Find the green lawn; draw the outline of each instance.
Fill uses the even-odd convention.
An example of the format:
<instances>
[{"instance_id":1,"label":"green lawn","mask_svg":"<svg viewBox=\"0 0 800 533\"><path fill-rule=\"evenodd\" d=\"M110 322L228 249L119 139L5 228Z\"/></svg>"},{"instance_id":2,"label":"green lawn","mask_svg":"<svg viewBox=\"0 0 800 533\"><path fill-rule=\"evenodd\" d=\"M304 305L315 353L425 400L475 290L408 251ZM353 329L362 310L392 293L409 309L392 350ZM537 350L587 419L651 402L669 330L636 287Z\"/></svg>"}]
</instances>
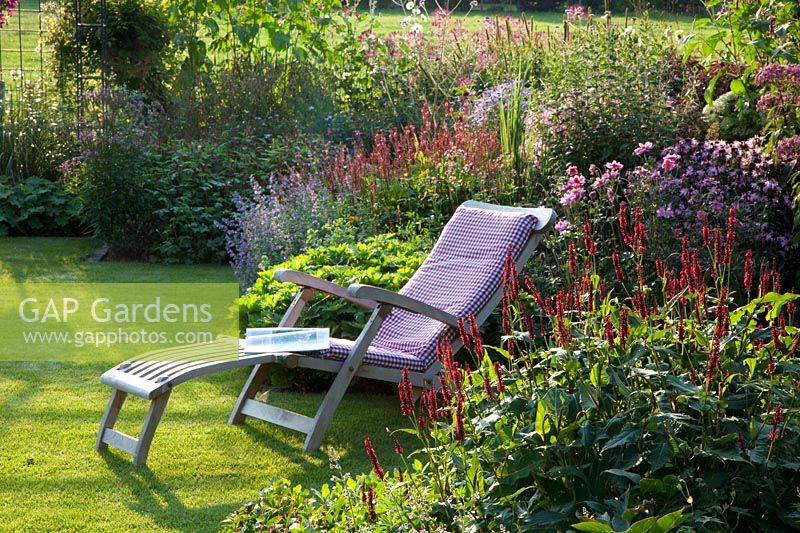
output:
<instances>
[{"instance_id":1,"label":"green lawn","mask_svg":"<svg viewBox=\"0 0 800 533\"><path fill-rule=\"evenodd\" d=\"M146 469L133 467L128 456L114 449L99 455L93 448L97 427L110 390L99 383L100 374L118 361L111 357L81 363L26 361L23 353L19 360L0 363L0 530L63 531L214 531L224 517L241 503L252 500L273 475L312 485L320 485L332 475L325 452L302 453L302 435L254 420L242 426L227 426L226 419L248 371L244 368L192 381L176 388L155 438ZM137 263L85 263L80 259L94 247L90 239L0 238L0 282L60 280L107 282L230 281L230 269L220 266L168 266ZM395 396L354 392L346 396L331 425L324 447L333 446L342 454L341 464L346 471L361 472L370 468L361 443L364 436L370 434L386 466L397 464L390 440L383 428L405 426ZM322 394L271 393L270 402L312 415ZM123 431L136 433L147 404L133 397L126 404L117 427Z\"/></svg>"},{"instance_id":2,"label":"green lawn","mask_svg":"<svg viewBox=\"0 0 800 533\"><path fill-rule=\"evenodd\" d=\"M400 23L405 16L401 9L386 9L375 12L376 22L375 32L381 35L402 30ZM654 24L655 28L662 30L667 28L678 29L688 32L692 30L693 17L686 15L679 15L667 13L653 13L649 18ZM454 15L455 19L462 21L467 29L471 31L481 31L484 26L484 18L489 18L509 16L518 18L522 15L519 11L510 12L474 11L467 15L459 14ZM525 18L534 25L534 29L543 31L559 29L563 26L563 12L525 12ZM632 16L627 18L622 13L612 16L612 21L619 24L630 23L639 19ZM423 23L423 32L430 23L430 18L427 23Z\"/></svg>"},{"instance_id":3,"label":"green lawn","mask_svg":"<svg viewBox=\"0 0 800 533\"><path fill-rule=\"evenodd\" d=\"M11 16L0 30L0 69L2 69L2 79L7 83L12 83L17 78L12 78L10 70L23 70L25 79L39 79L43 57L39 50L39 39L42 21L38 12L40 4L38 0L20 0L19 5L20 9Z\"/></svg>"}]
</instances>

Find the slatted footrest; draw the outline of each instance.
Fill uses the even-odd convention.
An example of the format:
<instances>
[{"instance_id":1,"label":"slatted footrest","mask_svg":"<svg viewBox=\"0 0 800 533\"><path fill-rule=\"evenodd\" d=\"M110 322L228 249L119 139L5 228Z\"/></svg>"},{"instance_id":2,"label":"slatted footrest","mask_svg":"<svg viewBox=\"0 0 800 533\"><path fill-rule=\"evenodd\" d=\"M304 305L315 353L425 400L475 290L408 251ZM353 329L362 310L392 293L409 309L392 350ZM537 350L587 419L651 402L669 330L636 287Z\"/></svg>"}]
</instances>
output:
<instances>
[{"instance_id":1,"label":"slatted footrest","mask_svg":"<svg viewBox=\"0 0 800 533\"><path fill-rule=\"evenodd\" d=\"M135 455L140 440L131 436L111 428L104 428L101 440L103 443L115 447L131 455Z\"/></svg>"},{"instance_id":2,"label":"slatted footrest","mask_svg":"<svg viewBox=\"0 0 800 533\"><path fill-rule=\"evenodd\" d=\"M314 419L288 410L263 403L255 400L249 399L243 405L241 411L242 414L297 431L303 433L308 434L313 429L314 423Z\"/></svg>"}]
</instances>

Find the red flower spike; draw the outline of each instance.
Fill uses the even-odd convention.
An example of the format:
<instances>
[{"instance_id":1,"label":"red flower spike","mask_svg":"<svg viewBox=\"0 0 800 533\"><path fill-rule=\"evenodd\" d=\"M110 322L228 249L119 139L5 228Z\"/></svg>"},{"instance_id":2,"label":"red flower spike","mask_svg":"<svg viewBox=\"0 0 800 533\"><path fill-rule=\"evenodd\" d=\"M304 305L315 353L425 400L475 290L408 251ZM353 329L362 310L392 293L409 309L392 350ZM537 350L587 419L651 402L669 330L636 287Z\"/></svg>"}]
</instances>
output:
<instances>
[{"instance_id":1,"label":"red flower spike","mask_svg":"<svg viewBox=\"0 0 800 533\"><path fill-rule=\"evenodd\" d=\"M482 339L480 331L478 327L474 313L470 313L468 320L471 335L475 353L480 357L483 356L483 350Z\"/></svg>"},{"instance_id":2,"label":"red flower spike","mask_svg":"<svg viewBox=\"0 0 800 533\"><path fill-rule=\"evenodd\" d=\"M456 409L455 416L455 424L454 439L458 441L462 441L465 439L465 435L463 415L463 398L459 395L457 399Z\"/></svg>"},{"instance_id":3,"label":"red flower spike","mask_svg":"<svg viewBox=\"0 0 800 533\"><path fill-rule=\"evenodd\" d=\"M609 345L609 347L613 349L615 346L615 339L613 327L610 316L606 316L604 320L605 325L604 330L605 338Z\"/></svg>"},{"instance_id":4,"label":"red flower spike","mask_svg":"<svg viewBox=\"0 0 800 533\"><path fill-rule=\"evenodd\" d=\"M569 260L568 259L569 270L570 274L574 277L577 271L577 262L574 243L570 242L568 246Z\"/></svg>"},{"instance_id":5,"label":"red flower spike","mask_svg":"<svg viewBox=\"0 0 800 533\"><path fill-rule=\"evenodd\" d=\"M753 279L753 260L752 251L748 249L745 254L744 271L744 279L743 283L746 291L749 294L751 292Z\"/></svg>"},{"instance_id":6,"label":"red flower spike","mask_svg":"<svg viewBox=\"0 0 800 533\"><path fill-rule=\"evenodd\" d=\"M743 433L741 431L737 431L737 438L741 454L746 457L747 457L748 453L747 446L744 437Z\"/></svg>"},{"instance_id":7,"label":"red flower spike","mask_svg":"<svg viewBox=\"0 0 800 533\"><path fill-rule=\"evenodd\" d=\"M369 437L365 437L363 442L366 452L372 463L373 470L378 477L383 480L385 476L385 473L378 460L377 455Z\"/></svg>"},{"instance_id":8,"label":"red flower spike","mask_svg":"<svg viewBox=\"0 0 800 533\"><path fill-rule=\"evenodd\" d=\"M505 385L504 380L502 374L502 368L499 362L496 360L493 364L493 366L497 381L497 388L500 393L505 392Z\"/></svg>"},{"instance_id":9,"label":"red flower spike","mask_svg":"<svg viewBox=\"0 0 800 533\"><path fill-rule=\"evenodd\" d=\"M376 515L374 503L374 489L370 487L366 492L366 501L368 508L368 512L370 520L374 522L376 519Z\"/></svg>"},{"instance_id":10,"label":"red flower spike","mask_svg":"<svg viewBox=\"0 0 800 533\"><path fill-rule=\"evenodd\" d=\"M438 377L441 387L441 393L443 397L444 404L447 406L451 405L452 401L452 395L449 387L446 381L444 374L440 372L438 373Z\"/></svg>"},{"instance_id":11,"label":"red flower spike","mask_svg":"<svg viewBox=\"0 0 800 533\"><path fill-rule=\"evenodd\" d=\"M780 333L778 329L773 325L771 329L772 338L773 346L775 350L783 350L783 344L780 338Z\"/></svg>"},{"instance_id":12,"label":"red flower spike","mask_svg":"<svg viewBox=\"0 0 800 533\"><path fill-rule=\"evenodd\" d=\"M627 340L629 333L629 316L627 308L623 307L620 311L619 320L619 334L620 344L623 349L626 347Z\"/></svg>"},{"instance_id":13,"label":"red flower spike","mask_svg":"<svg viewBox=\"0 0 800 533\"><path fill-rule=\"evenodd\" d=\"M408 368L404 368L402 371L402 375L400 383L398 385L398 390L400 399L402 416L408 416L413 414L414 408L413 391L413 387L410 381Z\"/></svg>"},{"instance_id":14,"label":"red flower spike","mask_svg":"<svg viewBox=\"0 0 800 533\"><path fill-rule=\"evenodd\" d=\"M736 211L734 207L731 207L729 212L724 252L724 262L726 266L730 266L732 252L735 242L735 228L737 224Z\"/></svg>"},{"instance_id":15,"label":"red flower spike","mask_svg":"<svg viewBox=\"0 0 800 533\"><path fill-rule=\"evenodd\" d=\"M464 319L460 316L457 321L460 338L465 349L469 350L471 349L471 345L469 336L465 327Z\"/></svg>"},{"instance_id":16,"label":"red flower spike","mask_svg":"<svg viewBox=\"0 0 800 533\"><path fill-rule=\"evenodd\" d=\"M402 446L397 438L393 436L394 444L394 451L397 455L401 455L401 457L404 453Z\"/></svg>"},{"instance_id":17,"label":"red flower spike","mask_svg":"<svg viewBox=\"0 0 800 533\"><path fill-rule=\"evenodd\" d=\"M702 238L704 246L709 247L711 243L711 239L709 227L705 224L704 224L701 231L702 235Z\"/></svg>"},{"instance_id":18,"label":"red flower spike","mask_svg":"<svg viewBox=\"0 0 800 533\"><path fill-rule=\"evenodd\" d=\"M627 214L626 209L626 204L622 202L619 207L618 221L620 227L620 231L624 244L628 245L632 245L632 237L629 231Z\"/></svg>"},{"instance_id":19,"label":"red flower spike","mask_svg":"<svg viewBox=\"0 0 800 533\"><path fill-rule=\"evenodd\" d=\"M486 394L489 400L492 401L495 399L494 392L491 385L491 381L488 375L485 375L483 381L483 387Z\"/></svg>"},{"instance_id":20,"label":"red flower spike","mask_svg":"<svg viewBox=\"0 0 800 533\"><path fill-rule=\"evenodd\" d=\"M625 279L624 272L622 268L621 263L620 257L616 248L612 253L612 262L614 267L615 275L617 279L620 283L624 283Z\"/></svg>"},{"instance_id":21,"label":"red flower spike","mask_svg":"<svg viewBox=\"0 0 800 533\"><path fill-rule=\"evenodd\" d=\"M585 249L589 255L594 255L597 253L597 249L591 235L591 229L590 224L588 218L586 218L583 223L584 239Z\"/></svg>"}]
</instances>

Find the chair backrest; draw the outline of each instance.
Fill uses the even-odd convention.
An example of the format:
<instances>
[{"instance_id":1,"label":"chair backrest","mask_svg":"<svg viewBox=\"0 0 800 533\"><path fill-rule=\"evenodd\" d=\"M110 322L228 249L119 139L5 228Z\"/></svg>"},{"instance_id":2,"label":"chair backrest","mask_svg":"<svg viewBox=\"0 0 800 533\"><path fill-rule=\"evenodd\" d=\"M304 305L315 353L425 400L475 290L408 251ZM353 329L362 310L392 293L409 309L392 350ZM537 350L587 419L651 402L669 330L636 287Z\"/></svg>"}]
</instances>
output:
<instances>
[{"instance_id":1,"label":"chair backrest","mask_svg":"<svg viewBox=\"0 0 800 533\"><path fill-rule=\"evenodd\" d=\"M549 209L514 208L475 202L466 202L459 207L443 230L439 239L428 257L400 292L456 316L465 318L473 312L481 323L500 300L504 263L510 246L516 263L521 266L530 256L544 233L551 228L555 220L555 213ZM455 335L446 325L425 316L395 308L384 322L373 341L372 346L402 352L422 359L428 368L436 361L435 350L438 339L444 334Z\"/></svg>"}]
</instances>

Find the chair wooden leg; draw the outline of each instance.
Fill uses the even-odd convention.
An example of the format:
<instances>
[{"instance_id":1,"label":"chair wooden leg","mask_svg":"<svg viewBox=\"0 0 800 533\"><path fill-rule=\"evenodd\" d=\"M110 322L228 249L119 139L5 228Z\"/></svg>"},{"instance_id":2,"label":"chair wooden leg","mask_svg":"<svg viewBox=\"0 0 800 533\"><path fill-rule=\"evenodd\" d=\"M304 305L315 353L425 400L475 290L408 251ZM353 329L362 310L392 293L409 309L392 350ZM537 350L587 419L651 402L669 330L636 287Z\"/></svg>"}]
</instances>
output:
<instances>
[{"instance_id":1,"label":"chair wooden leg","mask_svg":"<svg viewBox=\"0 0 800 533\"><path fill-rule=\"evenodd\" d=\"M96 448L98 451L107 449L108 444L103 441L103 436L106 429L113 429L123 404L127 396L127 392L122 391L118 389L112 389L112 393L104 413L101 419L100 425L96 442Z\"/></svg>"},{"instance_id":2,"label":"chair wooden leg","mask_svg":"<svg viewBox=\"0 0 800 533\"><path fill-rule=\"evenodd\" d=\"M148 456L151 443L170 396L170 391L167 392L157 397L152 400L138 439L137 445L133 454L133 464L136 466L145 465Z\"/></svg>"},{"instance_id":3,"label":"chair wooden leg","mask_svg":"<svg viewBox=\"0 0 800 533\"><path fill-rule=\"evenodd\" d=\"M391 311L391 306L378 306L359 336L331 386L316 414L313 427L307 435L304 445L304 451L316 451L320 446L323 438L333 416L339 404L354 376L372 340L386 317Z\"/></svg>"},{"instance_id":4,"label":"chair wooden leg","mask_svg":"<svg viewBox=\"0 0 800 533\"><path fill-rule=\"evenodd\" d=\"M247 400L253 399L268 376L268 365L262 364L254 367L246 383L240 393L233 410L229 418L228 423L234 425L243 423L245 416L242 412L242 409Z\"/></svg>"}]
</instances>

